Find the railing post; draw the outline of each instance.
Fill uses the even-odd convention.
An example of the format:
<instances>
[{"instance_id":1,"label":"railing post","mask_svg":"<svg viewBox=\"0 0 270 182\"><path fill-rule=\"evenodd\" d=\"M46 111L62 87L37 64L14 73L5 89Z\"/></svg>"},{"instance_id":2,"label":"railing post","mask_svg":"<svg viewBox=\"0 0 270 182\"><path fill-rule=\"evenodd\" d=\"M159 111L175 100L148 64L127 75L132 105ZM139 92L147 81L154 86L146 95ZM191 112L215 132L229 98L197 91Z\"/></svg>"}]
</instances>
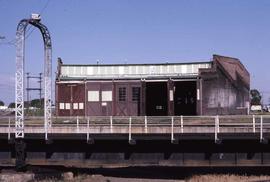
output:
<instances>
[{"instance_id":1,"label":"railing post","mask_svg":"<svg viewBox=\"0 0 270 182\"><path fill-rule=\"evenodd\" d=\"M89 116L87 119L87 144L89 141Z\"/></svg>"},{"instance_id":2,"label":"railing post","mask_svg":"<svg viewBox=\"0 0 270 182\"><path fill-rule=\"evenodd\" d=\"M217 115L215 118L215 128L214 126L215 130L214 128L215 136L215 143L218 143L218 124Z\"/></svg>"},{"instance_id":3,"label":"railing post","mask_svg":"<svg viewBox=\"0 0 270 182\"><path fill-rule=\"evenodd\" d=\"M130 143L132 139L131 136L131 123L132 119L133 118L129 117L129 141Z\"/></svg>"},{"instance_id":4,"label":"railing post","mask_svg":"<svg viewBox=\"0 0 270 182\"><path fill-rule=\"evenodd\" d=\"M260 141L263 142L263 117L261 114L260 119Z\"/></svg>"},{"instance_id":5,"label":"railing post","mask_svg":"<svg viewBox=\"0 0 270 182\"><path fill-rule=\"evenodd\" d=\"M8 130L8 140L10 140L10 117L9 117Z\"/></svg>"},{"instance_id":6,"label":"railing post","mask_svg":"<svg viewBox=\"0 0 270 182\"><path fill-rule=\"evenodd\" d=\"M79 133L79 119L77 115L77 133Z\"/></svg>"},{"instance_id":7,"label":"railing post","mask_svg":"<svg viewBox=\"0 0 270 182\"><path fill-rule=\"evenodd\" d=\"M180 118L181 126L181 133L183 133L183 116L181 114Z\"/></svg>"},{"instance_id":8,"label":"railing post","mask_svg":"<svg viewBox=\"0 0 270 182\"><path fill-rule=\"evenodd\" d=\"M216 117L217 123L217 133L221 132L220 131L219 118L218 114Z\"/></svg>"},{"instance_id":9,"label":"railing post","mask_svg":"<svg viewBox=\"0 0 270 182\"><path fill-rule=\"evenodd\" d=\"M111 115L110 118L110 132L113 133L113 119Z\"/></svg>"},{"instance_id":10,"label":"railing post","mask_svg":"<svg viewBox=\"0 0 270 182\"><path fill-rule=\"evenodd\" d=\"M145 133L149 132L148 131L147 126L147 116L144 117L145 129Z\"/></svg>"},{"instance_id":11,"label":"railing post","mask_svg":"<svg viewBox=\"0 0 270 182\"><path fill-rule=\"evenodd\" d=\"M255 133L256 132L255 127L255 115L252 115L253 121L253 133Z\"/></svg>"},{"instance_id":12,"label":"railing post","mask_svg":"<svg viewBox=\"0 0 270 182\"><path fill-rule=\"evenodd\" d=\"M171 141L173 144L174 139L175 141L174 136L174 118L172 115L171 120Z\"/></svg>"}]
</instances>

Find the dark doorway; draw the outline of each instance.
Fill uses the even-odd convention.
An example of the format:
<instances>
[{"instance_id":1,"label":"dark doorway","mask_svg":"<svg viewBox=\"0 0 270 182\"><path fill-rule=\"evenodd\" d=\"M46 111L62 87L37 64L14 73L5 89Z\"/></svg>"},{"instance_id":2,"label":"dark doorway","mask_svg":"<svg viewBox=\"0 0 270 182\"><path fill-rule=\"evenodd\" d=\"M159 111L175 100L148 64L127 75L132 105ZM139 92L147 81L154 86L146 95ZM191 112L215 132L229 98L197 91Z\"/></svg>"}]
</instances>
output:
<instances>
[{"instance_id":1,"label":"dark doorway","mask_svg":"<svg viewBox=\"0 0 270 182\"><path fill-rule=\"evenodd\" d=\"M151 116L166 116L168 112L167 111L167 88L167 82L149 82L147 83L146 84L146 115Z\"/></svg>"},{"instance_id":2,"label":"dark doorway","mask_svg":"<svg viewBox=\"0 0 270 182\"><path fill-rule=\"evenodd\" d=\"M174 107L175 115L196 115L196 81L177 81L179 82L174 82L174 89L175 87L174 96Z\"/></svg>"}]
</instances>

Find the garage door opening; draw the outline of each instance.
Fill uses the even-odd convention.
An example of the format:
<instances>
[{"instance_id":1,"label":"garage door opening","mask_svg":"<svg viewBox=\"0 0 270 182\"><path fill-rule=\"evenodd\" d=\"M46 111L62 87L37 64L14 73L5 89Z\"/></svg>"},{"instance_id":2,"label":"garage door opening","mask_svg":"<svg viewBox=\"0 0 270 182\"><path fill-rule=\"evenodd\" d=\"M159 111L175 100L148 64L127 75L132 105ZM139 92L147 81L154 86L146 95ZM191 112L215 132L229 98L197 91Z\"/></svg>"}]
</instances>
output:
<instances>
[{"instance_id":1,"label":"garage door opening","mask_svg":"<svg viewBox=\"0 0 270 182\"><path fill-rule=\"evenodd\" d=\"M193 116L191 115L196 115L196 81L179 81L174 83L175 88L174 95L174 109L175 115L188 115Z\"/></svg>"},{"instance_id":2,"label":"garage door opening","mask_svg":"<svg viewBox=\"0 0 270 182\"><path fill-rule=\"evenodd\" d=\"M151 116L166 116L168 112L167 99L167 82L150 82L146 83L146 115Z\"/></svg>"}]
</instances>

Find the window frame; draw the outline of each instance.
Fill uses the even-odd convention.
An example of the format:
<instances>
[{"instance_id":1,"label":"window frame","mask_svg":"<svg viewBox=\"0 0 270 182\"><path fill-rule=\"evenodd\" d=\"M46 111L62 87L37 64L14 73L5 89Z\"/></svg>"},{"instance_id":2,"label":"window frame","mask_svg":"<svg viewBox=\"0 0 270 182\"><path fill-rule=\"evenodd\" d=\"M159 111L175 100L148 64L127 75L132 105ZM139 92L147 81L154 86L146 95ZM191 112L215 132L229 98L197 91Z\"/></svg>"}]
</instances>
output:
<instances>
[{"instance_id":1,"label":"window frame","mask_svg":"<svg viewBox=\"0 0 270 182\"><path fill-rule=\"evenodd\" d=\"M132 94L131 101L134 102L139 102L141 98L141 87L137 86L132 86L131 89Z\"/></svg>"},{"instance_id":2,"label":"window frame","mask_svg":"<svg viewBox=\"0 0 270 182\"><path fill-rule=\"evenodd\" d=\"M118 96L118 101L121 102L126 102L127 100L127 87L123 86L119 87L118 88L118 94L117 92Z\"/></svg>"}]
</instances>

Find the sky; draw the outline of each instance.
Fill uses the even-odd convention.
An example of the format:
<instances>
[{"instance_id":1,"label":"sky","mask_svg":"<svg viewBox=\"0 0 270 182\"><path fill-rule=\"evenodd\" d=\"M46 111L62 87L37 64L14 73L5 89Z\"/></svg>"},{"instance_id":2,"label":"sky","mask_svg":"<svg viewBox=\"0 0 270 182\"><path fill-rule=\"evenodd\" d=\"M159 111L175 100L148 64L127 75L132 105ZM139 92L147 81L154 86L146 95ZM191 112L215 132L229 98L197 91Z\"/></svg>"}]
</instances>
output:
<instances>
[{"instance_id":1,"label":"sky","mask_svg":"<svg viewBox=\"0 0 270 182\"><path fill-rule=\"evenodd\" d=\"M270 56L270 0L264 0L162 0L16 0L0 0L0 37L6 37L0 40L0 99L7 104L15 100L14 82L15 68L15 45L6 43L14 41L17 25L21 19L29 18L31 13L41 13L41 22L48 27L52 38L53 54L53 73L56 73L57 59L60 56L65 64L92 64L97 62L101 63L153 63L176 62L210 61L213 54L235 57L241 60L251 75L251 87L259 90L263 94L265 103L269 103L270 91ZM26 34L26 71L37 76L43 69L43 44L40 32L36 29L29 27ZM31 87L37 86L37 80L31 79ZM38 95L34 90L31 94L31 100Z\"/></svg>"}]
</instances>

